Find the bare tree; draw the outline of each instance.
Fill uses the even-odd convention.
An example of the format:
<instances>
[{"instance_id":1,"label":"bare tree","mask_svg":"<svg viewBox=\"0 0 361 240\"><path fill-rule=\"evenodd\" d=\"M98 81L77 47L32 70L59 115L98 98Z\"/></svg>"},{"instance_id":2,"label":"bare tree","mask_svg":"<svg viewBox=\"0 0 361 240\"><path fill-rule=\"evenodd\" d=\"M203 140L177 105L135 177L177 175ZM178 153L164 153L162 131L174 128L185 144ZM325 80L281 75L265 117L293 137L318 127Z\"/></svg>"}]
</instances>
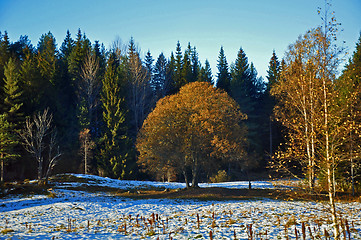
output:
<instances>
[{"instance_id":1,"label":"bare tree","mask_svg":"<svg viewBox=\"0 0 361 240\"><path fill-rule=\"evenodd\" d=\"M23 146L29 153L33 155L38 163L38 179L40 185L43 175L44 157L44 153L47 148L48 151L48 160L47 164L46 181L48 177L51 170L52 170L61 154L58 147L56 152L54 154L54 150L56 147L56 132L52 130L51 124L53 119L52 114L49 114L49 109L45 109L42 113L39 112L31 118L26 118L25 128L20 132L20 136L23 142ZM50 133L50 140L45 139Z\"/></svg>"},{"instance_id":2,"label":"bare tree","mask_svg":"<svg viewBox=\"0 0 361 240\"><path fill-rule=\"evenodd\" d=\"M150 96L151 92L150 84L147 71L143 65L136 47L132 38L129 45L128 54L129 80L130 90L130 108L132 112L135 130L135 135L141 127L145 118L147 111L150 107L151 101L148 101Z\"/></svg>"},{"instance_id":3,"label":"bare tree","mask_svg":"<svg viewBox=\"0 0 361 240\"><path fill-rule=\"evenodd\" d=\"M123 57L124 56L125 56L126 51L127 47L126 44L124 44L119 36L117 36L115 40L112 43L110 48L113 53L117 56L117 60L120 62Z\"/></svg>"},{"instance_id":4,"label":"bare tree","mask_svg":"<svg viewBox=\"0 0 361 240\"><path fill-rule=\"evenodd\" d=\"M48 148L48 159L47 170L45 176L45 183L49 182L48 181L48 178L51 172L56 165L59 159L62 154L60 151L60 150L59 146L56 146L57 142L56 140L57 138L57 133L56 129L53 129L51 132L50 136L50 140Z\"/></svg>"},{"instance_id":5,"label":"bare tree","mask_svg":"<svg viewBox=\"0 0 361 240\"><path fill-rule=\"evenodd\" d=\"M93 124L93 116L94 112L99 105L100 101L99 100L99 95L101 88L101 81L97 77L98 72L99 68L99 63L96 58L95 54L93 54L89 51L82 67L81 76L78 87L79 91L78 90L80 105L83 104L85 105L87 115L85 120L90 128Z\"/></svg>"}]
</instances>

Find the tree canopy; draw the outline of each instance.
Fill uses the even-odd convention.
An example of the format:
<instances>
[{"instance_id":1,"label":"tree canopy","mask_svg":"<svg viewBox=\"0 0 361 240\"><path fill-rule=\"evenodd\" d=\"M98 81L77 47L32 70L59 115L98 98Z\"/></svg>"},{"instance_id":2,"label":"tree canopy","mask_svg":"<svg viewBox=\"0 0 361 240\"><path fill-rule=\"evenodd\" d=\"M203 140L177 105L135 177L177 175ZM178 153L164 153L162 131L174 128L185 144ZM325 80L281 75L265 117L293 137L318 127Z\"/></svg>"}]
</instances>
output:
<instances>
[{"instance_id":1,"label":"tree canopy","mask_svg":"<svg viewBox=\"0 0 361 240\"><path fill-rule=\"evenodd\" d=\"M240 162L244 153L244 148L246 144L246 129L244 125L239 123L246 118L246 115L240 112L238 104L222 90L215 88L210 84L205 82L194 82L186 85L180 89L179 93L163 98L158 102L154 111L149 114L143 125L138 137L136 146L139 153L139 158L138 162L149 172L154 174L160 171L175 170L179 173L183 174L187 184L188 180L187 172L191 171L193 188L198 186L198 178L200 171L205 170L206 166L219 164L223 162Z\"/></svg>"}]
</instances>

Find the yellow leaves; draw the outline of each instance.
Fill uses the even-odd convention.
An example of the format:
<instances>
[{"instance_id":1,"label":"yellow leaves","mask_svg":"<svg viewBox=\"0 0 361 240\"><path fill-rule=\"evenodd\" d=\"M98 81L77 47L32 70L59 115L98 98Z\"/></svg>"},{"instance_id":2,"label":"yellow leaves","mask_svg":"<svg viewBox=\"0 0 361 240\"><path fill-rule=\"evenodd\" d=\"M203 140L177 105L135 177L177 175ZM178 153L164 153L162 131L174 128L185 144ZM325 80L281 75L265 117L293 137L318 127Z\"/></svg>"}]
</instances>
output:
<instances>
[{"instance_id":1,"label":"yellow leaves","mask_svg":"<svg viewBox=\"0 0 361 240\"><path fill-rule=\"evenodd\" d=\"M195 82L182 87L179 93L162 99L157 104L154 110L145 121L138 137L137 142L137 149L140 153L139 158L139 163L147 163L149 168L152 164L158 165L157 169L163 168L166 164L183 167L188 163L187 159L191 159L196 155L207 160L211 161L212 157L216 155L224 159L229 158L233 155L240 157L244 143L245 129L239 126L239 121L247 117L239 111L239 105L224 92L207 83L201 82ZM154 156L149 162L144 158L149 158L149 156Z\"/></svg>"}]
</instances>

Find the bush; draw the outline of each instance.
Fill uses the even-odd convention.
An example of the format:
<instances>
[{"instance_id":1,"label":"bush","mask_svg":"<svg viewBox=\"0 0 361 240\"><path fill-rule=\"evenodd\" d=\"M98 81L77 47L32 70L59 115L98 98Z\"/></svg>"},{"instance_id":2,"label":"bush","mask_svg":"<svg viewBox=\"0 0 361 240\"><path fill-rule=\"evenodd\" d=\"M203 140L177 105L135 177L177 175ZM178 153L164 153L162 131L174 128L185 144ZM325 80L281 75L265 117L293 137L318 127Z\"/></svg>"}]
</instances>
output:
<instances>
[{"instance_id":1,"label":"bush","mask_svg":"<svg viewBox=\"0 0 361 240\"><path fill-rule=\"evenodd\" d=\"M226 172L225 170L219 170L216 175L215 175L212 177L210 177L210 182L213 183L226 182L230 180L230 178Z\"/></svg>"}]
</instances>

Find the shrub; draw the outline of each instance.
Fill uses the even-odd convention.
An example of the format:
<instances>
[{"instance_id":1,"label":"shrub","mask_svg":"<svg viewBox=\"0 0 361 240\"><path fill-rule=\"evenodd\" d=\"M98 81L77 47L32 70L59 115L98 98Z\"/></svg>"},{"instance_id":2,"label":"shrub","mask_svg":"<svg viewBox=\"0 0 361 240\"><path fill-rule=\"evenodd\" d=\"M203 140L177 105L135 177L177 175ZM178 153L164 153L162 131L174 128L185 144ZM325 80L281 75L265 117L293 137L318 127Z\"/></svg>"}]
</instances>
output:
<instances>
[{"instance_id":1,"label":"shrub","mask_svg":"<svg viewBox=\"0 0 361 240\"><path fill-rule=\"evenodd\" d=\"M226 172L225 170L219 170L216 175L215 175L212 177L210 177L210 182L213 183L226 182L230 180L230 178Z\"/></svg>"}]
</instances>

